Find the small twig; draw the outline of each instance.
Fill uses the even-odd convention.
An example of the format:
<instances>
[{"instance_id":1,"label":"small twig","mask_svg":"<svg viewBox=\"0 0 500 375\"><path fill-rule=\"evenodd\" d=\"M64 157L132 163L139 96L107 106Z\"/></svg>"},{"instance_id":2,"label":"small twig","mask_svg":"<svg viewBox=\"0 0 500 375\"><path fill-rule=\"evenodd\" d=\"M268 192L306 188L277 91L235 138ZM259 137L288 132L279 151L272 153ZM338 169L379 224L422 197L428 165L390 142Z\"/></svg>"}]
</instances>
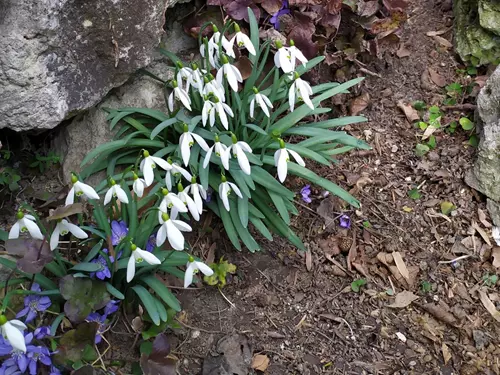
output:
<instances>
[{"instance_id":1,"label":"small twig","mask_svg":"<svg viewBox=\"0 0 500 375\"><path fill-rule=\"evenodd\" d=\"M352 341L356 341L356 338L352 329L349 323L345 319L340 317L339 319L341 319L348 327L351 333L351 337L350 337Z\"/></svg>"},{"instance_id":2,"label":"small twig","mask_svg":"<svg viewBox=\"0 0 500 375\"><path fill-rule=\"evenodd\" d=\"M183 326L192 330L197 330L201 332L203 332L211 334L218 334L222 332L220 331L212 331L201 328L191 326L183 322L178 319L175 319L177 322Z\"/></svg>"},{"instance_id":3,"label":"small twig","mask_svg":"<svg viewBox=\"0 0 500 375\"><path fill-rule=\"evenodd\" d=\"M364 73L366 74L380 78L382 78L383 77L379 74L371 71L365 68L361 67L359 67L359 70Z\"/></svg>"},{"instance_id":4,"label":"small twig","mask_svg":"<svg viewBox=\"0 0 500 375\"><path fill-rule=\"evenodd\" d=\"M475 256L472 254L467 254L469 255L464 255L456 258L452 260L446 261L438 261L438 264L448 264L452 263L469 258Z\"/></svg>"},{"instance_id":5,"label":"small twig","mask_svg":"<svg viewBox=\"0 0 500 375\"><path fill-rule=\"evenodd\" d=\"M236 305L229 300L223 293L221 290L220 286L218 289L220 293L227 302L234 308L236 308Z\"/></svg>"}]
</instances>

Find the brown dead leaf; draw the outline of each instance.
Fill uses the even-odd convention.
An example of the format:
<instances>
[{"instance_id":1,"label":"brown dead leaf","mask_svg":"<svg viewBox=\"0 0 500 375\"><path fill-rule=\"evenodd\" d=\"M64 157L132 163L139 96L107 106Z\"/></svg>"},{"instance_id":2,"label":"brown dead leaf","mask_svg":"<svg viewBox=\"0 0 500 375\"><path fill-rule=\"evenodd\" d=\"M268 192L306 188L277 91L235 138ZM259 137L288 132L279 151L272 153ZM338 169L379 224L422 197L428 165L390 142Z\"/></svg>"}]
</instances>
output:
<instances>
[{"instance_id":1,"label":"brown dead leaf","mask_svg":"<svg viewBox=\"0 0 500 375\"><path fill-rule=\"evenodd\" d=\"M482 303L487 310L491 315L497 322L500 322L500 311L497 310L495 305L489 298L485 291L481 289L482 290L479 290L480 299Z\"/></svg>"},{"instance_id":2,"label":"brown dead leaf","mask_svg":"<svg viewBox=\"0 0 500 375\"><path fill-rule=\"evenodd\" d=\"M329 235L329 236L325 238L320 240L318 244L320 248L324 251L325 255L328 254L329 256L333 256L337 255L341 253L341 250L338 243L338 239L337 237L333 235Z\"/></svg>"},{"instance_id":3,"label":"brown dead leaf","mask_svg":"<svg viewBox=\"0 0 500 375\"><path fill-rule=\"evenodd\" d=\"M500 247L494 247L492 250L491 256L493 257L492 264L495 268L500 268Z\"/></svg>"},{"instance_id":4,"label":"brown dead leaf","mask_svg":"<svg viewBox=\"0 0 500 375\"><path fill-rule=\"evenodd\" d=\"M449 347L443 342L442 345L442 352L445 366L448 362L452 357Z\"/></svg>"},{"instance_id":5,"label":"brown dead leaf","mask_svg":"<svg viewBox=\"0 0 500 375\"><path fill-rule=\"evenodd\" d=\"M492 226L492 224L487 220L487 216L486 215L482 209L478 208L478 217L479 221L483 224L483 226L487 228L491 228Z\"/></svg>"},{"instance_id":6,"label":"brown dead leaf","mask_svg":"<svg viewBox=\"0 0 500 375\"><path fill-rule=\"evenodd\" d=\"M305 254L305 258L306 268L309 273L312 269L312 258L311 251L309 250L307 250Z\"/></svg>"},{"instance_id":7,"label":"brown dead leaf","mask_svg":"<svg viewBox=\"0 0 500 375\"><path fill-rule=\"evenodd\" d=\"M446 39L440 36L433 36L433 39L442 46L448 49L451 49L453 46L451 42L450 42Z\"/></svg>"},{"instance_id":8,"label":"brown dead leaf","mask_svg":"<svg viewBox=\"0 0 500 375\"><path fill-rule=\"evenodd\" d=\"M358 7L359 7L358 11L358 15L362 17L370 17L376 14L380 9L379 1L377 0L373 0L371 1L367 1L358 3Z\"/></svg>"},{"instance_id":9,"label":"brown dead leaf","mask_svg":"<svg viewBox=\"0 0 500 375\"><path fill-rule=\"evenodd\" d=\"M366 185L373 182L368 176L362 176L355 182L356 186L360 191Z\"/></svg>"},{"instance_id":10,"label":"brown dead leaf","mask_svg":"<svg viewBox=\"0 0 500 375\"><path fill-rule=\"evenodd\" d=\"M269 366L270 360L266 355L262 354L257 354L253 356L251 368L260 371L265 372Z\"/></svg>"},{"instance_id":11,"label":"brown dead leaf","mask_svg":"<svg viewBox=\"0 0 500 375\"><path fill-rule=\"evenodd\" d=\"M430 77L431 81L439 87L445 87L446 85L446 79L436 71L433 69L429 67L428 70Z\"/></svg>"},{"instance_id":12,"label":"brown dead leaf","mask_svg":"<svg viewBox=\"0 0 500 375\"><path fill-rule=\"evenodd\" d=\"M472 221L472 228L474 228L480 235L486 243L490 246L491 246L491 243L489 237L483 229L474 221Z\"/></svg>"},{"instance_id":13,"label":"brown dead leaf","mask_svg":"<svg viewBox=\"0 0 500 375\"><path fill-rule=\"evenodd\" d=\"M411 55L411 52L407 49L405 47L402 43L399 48L396 52L397 57L402 58L407 57Z\"/></svg>"},{"instance_id":14,"label":"brown dead leaf","mask_svg":"<svg viewBox=\"0 0 500 375\"><path fill-rule=\"evenodd\" d=\"M245 80L250 77L250 76L252 72L252 64L250 60L245 56L243 56L239 58L239 60L234 64L236 68L237 67L240 72L243 79L244 80Z\"/></svg>"},{"instance_id":15,"label":"brown dead leaf","mask_svg":"<svg viewBox=\"0 0 500 375\"><path fill-rule=\"evenodd\" d=\"M217 246L217 244L215 241L210 247L207 254L206 258L205 263L209 265L215 262L215 250Z\"/></svg>"},{"instance_id":16,"label":"brown dead leaf","mask_svg":"<svg viewBox=\"0 0 500 375\"><path fill-rule=\"evenodd\" d=\"M400 108L404 113L408 121L411 123L420 119L419 115L417 110L416 110L410 105L406 104L401 100L399 100L397 104L398 108Z\"/></svg>"},{"instance_id":17,"label":"brown dead leaf","mask_svg":"<svg viewBox=\"0 0 500 375\"><path fill-rule=\"evenodd\" d=\"M436 31L430 31L426 33L427 36L432 37L442 35L448 32L452 28L448 28L444 29Z\"/></svg>"},{"instance_id":18,"label":"brown dead leaf","mask_svg":"<svg viewBox=\"0 0 500 375\"><path fill-rule=\"evenodd\" d=\"M352 227L352 243L347 256L347 262L348 270L352 272L352 264L356 259L358 255L356 240L356 227Z\"/></svg>"},{"instance_id":19,"label":"brown dead leaf","mask_svg":"<svg viewBox=\"0 0 500 375\"><path fill-rule=\"evenodd\" d=\"M450 325L455 326L456 322L456 318L448 311L448 307L440 301L438 304L432 303L428 303L423 305L417 304L420 307L432 315L437 319Z\"/></svg>"},{"instance_id":20,"label":"brown dead leaf","mask_svg":"<svg viewBox=\"0 0 500 375\"><path fill-rule=\"evenodd\" d=\"M352 100L350 104L350 109L351 115L355 116L356 115L366 109L367 107L370 103L370 95L367 93L363 93L357 97Z\"/></svg>"},{"instance_id":21,"label":"brown dead leaf","mask_svg":"<svg viewBox=\"0 0 500 375\"><path fill-rule=\"evenodd\" d=\"M403 292L399 292L395 297L395 301L387 307L396 308L403 308L409 306L411 303L419 298L420 297L416 295L409 291L401 291Z\"/></svg>"},{"instance_id":22,"label":"brown dead leaf","mask_svg":"<svg viewBox=\"0 0 500 375\"><path fill-rule=\"evenodd\" d=\"M393 252L392 255L394 259L394 261L399 271L404 278L408 281L410 280L410 275L405 263L400 252Z\"/></svg>"},{"instance_id":23,"label":"brown dead leaf","mask_svg":"<svg viewBox=\"0 0 500 375\"><path fill-rule=\"evenodd\" d=\"M376 257L378 260L386 266L388 266L394 262L394 260L392 254L383 252L379 252Z\"/></svg>"}]
</instances>

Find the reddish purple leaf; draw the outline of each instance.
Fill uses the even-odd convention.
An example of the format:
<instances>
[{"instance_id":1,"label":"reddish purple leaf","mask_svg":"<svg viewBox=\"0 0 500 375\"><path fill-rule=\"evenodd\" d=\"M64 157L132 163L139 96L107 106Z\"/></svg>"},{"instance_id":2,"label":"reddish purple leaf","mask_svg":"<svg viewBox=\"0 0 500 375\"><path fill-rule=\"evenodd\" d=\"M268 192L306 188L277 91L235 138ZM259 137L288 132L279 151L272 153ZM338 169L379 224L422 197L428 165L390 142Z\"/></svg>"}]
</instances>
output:
<instances>
[{"instance_id":1,"label":"reddish purple leaf","mask_svg":"<svg viewBox=\"0 0 500 375\"><path fill-rule=\"evenodd\" d=\"M383 0L383 3L389 12L400 11L405 10L408 6L408 1L406 0Z\"/></svg>"},{"instance_id":2,"label":"reddish purple leaf","mask_svg":"<svg viewBox=\"0 0 500 375\"><path fill-rule=\"evenodd\" d=\"M253 11L256 18L258 21L260 18L260 9L250 0L236 0L225 6L224 8L227 14L232 18L236 20L244 20L249 23L248 12L247 8L250 7Z\"/></svg>"},{"instance_id":3,"label":"reddish purple leaf","mask_svg":"<svg viewBox=\"0 0 500 375\"><path fill-rule=\"evenodd\" d=\"M262 8L268 13L272 15L276 13L281 9L283 2L280 0L263 0L261 3Z\"/></svg>"},{"instance_id":4,"label":"reddish purple leaf","mask_svg":"<svg viewBox=\"0 0 500 375\"><path fill-rule=\"evenodd\" d=\"M315 31L315 25L312 19L308 16L302 13L296 12L295 11L293 20L294 20L293 26L288 36L289 39L293 39L298 48L303 52L305 56L309 59L316 57L318 53L318 47L316 42L313 42L312 38Z\"/></svg>"},{"instance_id":5,"label":"reddish purple leaf","mask_svg":"<svg viewBox=\"0 0 500 375\"><path fill-rule=\"evenodd\" d=\"M379 1L377 0L372 0L374 1L369 1L363 2L359 4L358 13L359 16L364 17L370 17L376 14L380 9Z\"/></svg>"}]
</instances>

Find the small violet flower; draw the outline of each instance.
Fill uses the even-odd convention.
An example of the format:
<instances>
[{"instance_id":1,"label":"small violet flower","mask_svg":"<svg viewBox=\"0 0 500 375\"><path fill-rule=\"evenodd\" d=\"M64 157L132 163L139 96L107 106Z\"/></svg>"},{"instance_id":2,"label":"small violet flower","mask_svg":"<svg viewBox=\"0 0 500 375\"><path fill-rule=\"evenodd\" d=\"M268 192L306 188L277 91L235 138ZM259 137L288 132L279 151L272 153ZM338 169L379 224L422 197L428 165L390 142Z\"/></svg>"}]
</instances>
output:
<instances>
[{"instance_id":1,"label":"small violet flower","mask_svg":"<svg viewBox=\"0 0 500 375\"><path fill-rule=\"evenodd\" d=\"M27 345L27 352L26 356L28 360L28 367L30 375L36 375L40 372L37 371L38 363L39 362L47 366L51 366L52 362L50 357L51 355L50 351L45 347L41 346Z\"/></svg>"},{"instance_id":2,"label":"small violet flower","mask_svg":"<svg viewBox=\"0 0 500 375\"><path fill-rule=\"evenodd\" d=\"M42 312L51 306L51 299L47 296L34 295L29 295L24 298L24 308L16 316L16 318L26 317L25 323L28 323L34 320L38 312ZM35 282L30 290L37 292L41 292L40 286Z\"/></svg>"},{"instance_id":3,"label":"small violet flower","mask_svg":"<svg viewBox=\"0 0 500 375\"><path fill-rule=\"evenodd\" d=\"M148 240L146 245L146 249L145 250L149 252L153 252L153 251L157 245L156 238L157 233L152 233L154 234L151 234Z\"/></svg>"},{"instance_id":4,"label":"small violet flower","mask_svg":"<svg viewBox=\"0 0 500 375\"><path fill-rule=\"evenodd\" d=\"M347 229L349 229L351 225L351 220L349 216L344 214L339 217L339 223L340 227Z\"/></svg>"},{"instance_id":5,"label":"small violet flower","mask_svg":"<svg viewBox=\"0 0 500 375\"><path fill-rule=\"evenodd\" d=\"M111 235L112 244L113 246L117 246L128 234L128 230L129 230L125 222L123 221L112 221L111 223L112 237Z\"/></svg>"},{"instance_id":6,"label":"small violet flower","mask_svg":"<svg viewBox=\"0 0 500 375\"><path fill-rule=\"evenodd\" d=\"M120 301L114 300L110 300L106 305L104 308L104 315L108 316L118 311L119 307Z\"/></svg>"},{"instance_id":7,"label":"small violet flower","mask_svg":"<svg viewBox=\"0 0 500 375\"><path fill-rule=\"evenodd\" d=\"M107 278L111 278L111 272L108 266L108 264L106 258L100 254L97 258L91 261L91 263L96 263L100 265L101 266L101 270L94 272L90 274L91 277L95 277L101 280L105 280ZM113 256L109 256L109 261L114 264L114 258ZM102 251L106 254L108 254L108 249L103 249Z\"/></svg>"},{"instance_id":8,"label":"small violet flower","mask_svg":"<svg viewBox=\"0 0 500 375\"><path fill-rule=\"evenodd\" d=\"M51 331L49 326L42 326L35 329L34 334L35 338L39 340L43 339L48 336L51 336Z\"/></svg>"},{"instance_id":9,"label":"small violet flower","mask_svg":"<svg viewBox=\"0 0 500 375\"><path fill-rule=\"evenodd\" d=\"M310 185L305 185L301 190L300 192L302 197L302 200L307 203L311 203L312 201L313 200L309 197L311 193Z\"/></svg>"},{"instance_id":10,"label":"small violet flower","mask_svg":"<svg viewBox=\"0 0 500 375\"><path fill-rule=\"evenodd\" d=\"M102 315L96 312L89 314L85 320L88 322L94 322L98 323L98 326L95 338L95 344L99 344L102 340L102 334L105 332L106 326L105 322L107 318L106 314Z\"/></svg>"},{"instance_id":11,"label":"small violet flower","mask_svg":"<svg viewBox=\"0 0 500 375\"><path fill-rule=\"evenodd\" d=\"M284 0L282 3L282 6L280 10L272 15L270 22L274 27L277 31L278 29L279 31L280 25L279 17L282 15L291 13L290 12L288 0Z\"/></svg>"}]
</instances>

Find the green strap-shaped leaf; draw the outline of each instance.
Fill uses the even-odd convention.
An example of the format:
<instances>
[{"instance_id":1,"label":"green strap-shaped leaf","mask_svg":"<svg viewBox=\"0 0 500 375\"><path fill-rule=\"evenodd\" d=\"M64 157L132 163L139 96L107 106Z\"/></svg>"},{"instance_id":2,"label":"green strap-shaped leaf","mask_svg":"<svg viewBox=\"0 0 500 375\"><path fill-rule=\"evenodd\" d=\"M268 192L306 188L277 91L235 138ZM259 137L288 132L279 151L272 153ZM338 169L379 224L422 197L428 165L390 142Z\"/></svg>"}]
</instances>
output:
<instances>
[{"instance_id":1,"label":"green strap-shaped leaf","mask_svg":"<svg viewBox=\"0 0 500 375\"><path fill-rule=\"evenodd\" d=\"M252 166L251 171L251 176L256 183L285 197L289 199L293 199L295 195L292 191L289 190L280 183L270 174L265 170L259 167Z\"/></svg>"},{"instance_id":2,"label":"green strap-shaped leaf","mask_svg":"<svg viewBox=\"0 0 500 375\"><path fill-rule=\"evenodd\" d=\"M142 285L136 285L131 288L137 294L141 301L144 307L145 308L154 324L159 325L161 321L160 320L159 313L156 304L155 299Z\"/></svg>"},{"instance_id":3,"label":"green strap-shaped leaf","mask_svg":"<svg viewBox=\"0 0 500 375\"><path fill-rule=\"evenodd\" d=\"M136 113L151 117L160 121L165 121L170 118L169 117L168 115L161 111L153 109L147 108L140 108L124 107L126 108L122 108L118 109L119 111L130 112L131 114Z\"/></svg>"},{"instance_id":4,"label":"green strap-shaped leaf","mask_svg":"<svg viewBox=\"0 0 500 375\"><path fill-rule=\"evenodd\" d=\"M328 129L336 127L340 127L356 123L366 122L368 118L361 116L348 116L313 123L307 123L306 126L325 129Z\"/></svg>"},{"instance_id":5,"label":"green strap-shaped leaf","mask_svg":"<svg viewBox=\"0 0 500 375\"><path fill-rule=\"evenodd\" d=\"M232 221L229 213L228 213L219 197L217 195L217 200L219 209L220 217L222 221L227 235L233 245L237 250L241 251L241 247L236 230Z\"/></svg>"},{"instance_id":6,"label":"green strap-shaped leaf","mask_svg":"<svg viewBox=\"0 0 500 375\"><path fill-rule=\"evenodd\" d=\"M265 130L254 124L245 124L244 126L256 132L265 136L269 135L268 134Z\"/></svg>"},{"instance_id":7,"label":"green strap-shaped leaf","mask_svg":"<svg viewBox=\"0 0 500 375\"><path fill-rule=\"evenodd\" d=\"M283 198L279 195L271 191L266 192L268 193L274 205L282 218L287 225L290 225L290 217L287 209L283 201Z\"/></svg>"},{"instance_id":8,"label":"green strap-shaped leaf","mask_svg":"<svg viewBox=\"0 0 500 375\"><path fill-rule=\"evenodd\" d=\"M157 299L155 299L157 309L159 313L160 318L162 322L166 322L168 319L168 317L167 312L163 303Z\"/></svg>"},{"instance_id":9,"label":"green strap-shaped leaf","mask_svg":"<svg viewBox=\"0 0 500 375\"><path fill-rule=\"evenodd\" d=\"M259 44L260 40L259 35L259 29L257 20L253 11L249 6L247 9L250 28L250 39L256 51L259 51ZM250 55L250 61L254 64L256 63L257 57L257 56Z\"/></svg>"},{"instance_id":10,"label":"green strap-shaped leaf","mask_svg":"<svg viewBox=\"0 0 500 375\"><path fill-rule=\"evenodd\" d=\"M162 131L173 124L179 121L175 118L168 118L170 119L165 120L155 127L151 133L150 138L152 140Z\"/></svg>"},{"instance_id":11,"label":"green strap-shaped leaf","mask_svg":"<svg viewBox=\"0 0 500 375\"><path fill-rule=\"evenodd\" d=\"M106 288L109 293L115 297L121 300L125 299L125 296L109 282L106 282Z\"/></svg>"},{"instance_id":12,"label":"green strap-shaped leaf","mask_svg":"<svg viewBox=\"0 0 500 375\"><path fill-rule=\"evenodd\" d=\"M164 284L153 275L149 275L147 276L143 276L140 280L151 288L156 294L159 297L170 307L179 313L181 310L180 302L178 300L166 286L165 284Z\"/></svg>"},{"instance_id":13,"label":"green strap-shaped leaf","mask_svg":"<svg viewBox=\"0 0 500 375\"><path fill-rule=\"evenodd\" d=\"M244 196L248 197L246 198L251 198L251 193L247 185L243 176L246 173L244 173L240 170L231 170L231 175L233 178L236 184L240 189Z\"/></svg>"},{"instance_id":14,"label":"green strap-shaped leaf","mask_svg":"<svg viewBox=\"0 0 500 375\"><path fill-rule=\"evenodd\" d=\"M248 225L249 215L248 198L246 197L245 197L242 199L238 199L237 205L238 207L238 213L241 223L245 229Z\"/></svg>"},{"instance_id":15,"label":"green strap-shaped leaf","mask_svg":"<svg viewBox=\"0 0 500 375\"><path fill-rule=\"evenodd\" d=\"M241 239L250 252L254 252L261 249L255 240L251 235L246 228L244 228L239 217L237 205L232 201L230 201L230 210L229 214L235 229Z\"/></svg>"},{"instance_id":16,"label":"green strap-shaped leaf","mask_svg":"<svg viewBox=\"0 0 500 375\"><path fill-rule=\"evenodd\" d=\"M96 272L99 271L103 269L102 265L98 263L93 263L83 262L77 264L69 270L74 271L92 272Z\"/></svg>"},{"instance_id":17,"label":"green strap-shaped leaf","mask_svg":"<svg viewBox=\"0 0 500 375\"><path fill-rule=\"evenodd\" d=\"M258 218L254 217L250 217L250 221L254 226L264 237L270 241L273 241L273 237L271 233L262 221Z\"/></svg>"}]
</instances>

